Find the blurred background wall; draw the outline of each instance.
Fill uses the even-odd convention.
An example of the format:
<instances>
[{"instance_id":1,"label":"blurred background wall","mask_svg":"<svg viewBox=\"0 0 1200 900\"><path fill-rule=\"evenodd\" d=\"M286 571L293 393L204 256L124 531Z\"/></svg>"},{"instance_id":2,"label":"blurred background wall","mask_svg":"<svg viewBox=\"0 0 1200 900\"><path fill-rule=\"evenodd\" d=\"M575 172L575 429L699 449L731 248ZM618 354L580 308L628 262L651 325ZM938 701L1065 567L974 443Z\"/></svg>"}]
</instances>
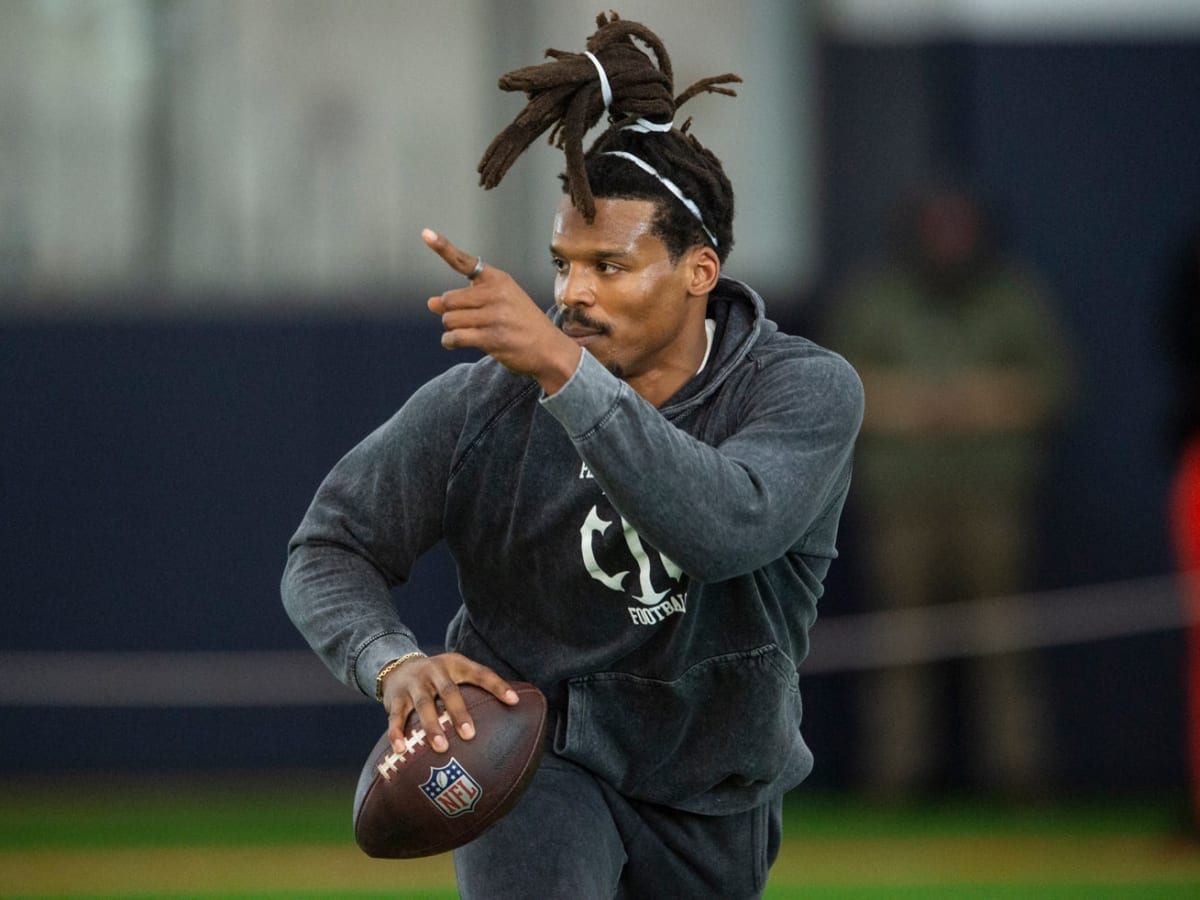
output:
<instances>
[{"instance_id":1,"label":"blurred background wall","mask_svg":"<svg viewBox=\"0 0 1200 900\"><path fill-rule=\"evenodd\" d=\"M324 472L425 379L450 363L422 301L446 284L444 269L418 242L426 224L515 273L535 296L549 298L544 231L557 198L560 153L537 145L490 194L476 187L475 166L487 143L520 109L520 100L495 89L499 74L538 61L545 48L581 49L598 8L581 2L459 0L438 5L374 0L13 0L0 5L0 605L0 774L61 768L64 743L81 741L85 764L106 769L358 765L383 723L378 710L316 669L281 610L276 589L287 541ZM790 329L817 334L844 278L884 247L895 204L915 185L947 172L968 178L1000 209L1008 246L1044 277L1077 348L1078 402L1057 434L1040 509L1036 588L1055 589L1154 578L1172 570L1162 510L1171 465L1163 434L1174 390L1161 348L1166 282L1175 247L1200 219L1200 7L1191 2L967 2L638 0L617 10L654 28L672 52L678 91L701 76L735 70L747 79L737 99L703 97L688 105L695 133L724 160L738 193L737 246L727 270L760 288L772 314ZM1060 750L1053 777L1062 788L1163 788L1184 781L1182 631L1166 627L1136 636L1045 650ZM854 670L810 675L805 696L819 782L852 786ZM423 639L434 644L455 601L452 565L436 553L398 597ZM863 609L853 509L823 609L829 621Z\"/></svg>"},{"instance_id":2,"label":"blurred background wall","mask_svg":"<svg viewBox=\"0 0 1200 900\"><path fill-rule=\"evenodd\" d=\"M523 99L497 90L499 74L540 60L546 47L574 48L594 29L592 4L541 0L507 4L462 0L441 7L386 0L264 0L260 2L173 0L18 0L2 10L5 213L0 239L6 282L29 291L36 307L112 305L111 291L154 291L165 309L214 304L339 307L329 293L364 288L364 302L396 313L393 291L432 288L440 275L416 235L427 222L529 276L545 274L541 236L510 225L544 219L556 204L561 153L539 143L492 196L480 192L474 168L490 140L519 112ZM698 127L743 186L742 263L749 270L779 270L782 256L806 279L815 275L812 13L765 1L750 15L730 15L727 3L664 3L657 17L673 21L678 90L705 76L736 67L757 89L751 102L700 101Z\"/></svg>"}]
</instances>

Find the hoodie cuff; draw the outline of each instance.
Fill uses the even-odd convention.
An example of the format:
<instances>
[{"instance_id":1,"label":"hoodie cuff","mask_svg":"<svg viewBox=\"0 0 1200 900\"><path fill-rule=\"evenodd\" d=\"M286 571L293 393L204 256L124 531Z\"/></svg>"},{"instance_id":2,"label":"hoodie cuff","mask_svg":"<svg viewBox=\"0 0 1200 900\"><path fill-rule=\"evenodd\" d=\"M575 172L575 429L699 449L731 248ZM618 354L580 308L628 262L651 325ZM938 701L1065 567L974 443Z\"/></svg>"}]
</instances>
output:
<instances>
[{"instance_id":1,"label":"hoodie cuff","mask_svg":"<svg viewBox=\"0 0 1200 900\"><path fill-rule=\"evenodd\" d=\"M617 405L628 386L612 374L584 348L577 368L568 381L553 395L543 395L539 402L542 407L558 420L573 440L584 438L603 425Z\"/></svg>"},{"instance_id":2,"label":"hoodie cuff","mask_svg":"<svg viewBox=\"0 0 1200 900\"><path fill-rule=\"evenodd\" d=\"M415 637L411 633L401 632L386 632L371 639L361 648L354 661L353 672L354 679L360 691L374 700L376 689L376 681L379 671L392 660L420 650Z\"/></svg>"}]
</instances>

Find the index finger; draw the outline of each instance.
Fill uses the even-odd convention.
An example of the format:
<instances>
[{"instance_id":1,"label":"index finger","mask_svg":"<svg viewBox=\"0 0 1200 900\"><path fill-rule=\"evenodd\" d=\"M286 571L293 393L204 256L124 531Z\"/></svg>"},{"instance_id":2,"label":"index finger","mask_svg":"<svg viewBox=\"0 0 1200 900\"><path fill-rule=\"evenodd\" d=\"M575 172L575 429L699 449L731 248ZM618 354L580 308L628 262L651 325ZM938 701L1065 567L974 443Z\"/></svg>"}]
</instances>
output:
<instances>
[{"instance_id":1,"label":"index finger","mask_svg":"<svg viewBox=\"0 0 1200 900\"><path fill-rule=\"evenodd\" d=\"M421 231L421 236L426 245L441 257L451 268L464 277L469 277L478 262L478 257L464 252L455 247L448 239L430 229L426 228Z\"/></svg>"}]
</instances>

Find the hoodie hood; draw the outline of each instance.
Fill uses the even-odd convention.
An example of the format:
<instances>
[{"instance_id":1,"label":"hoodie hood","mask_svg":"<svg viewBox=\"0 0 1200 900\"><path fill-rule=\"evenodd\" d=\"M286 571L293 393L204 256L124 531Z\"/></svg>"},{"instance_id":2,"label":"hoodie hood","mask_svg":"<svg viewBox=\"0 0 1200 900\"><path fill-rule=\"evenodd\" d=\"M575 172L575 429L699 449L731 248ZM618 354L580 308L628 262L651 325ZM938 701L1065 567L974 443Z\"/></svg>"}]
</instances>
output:
<instances>
[{"instance_id":1,"label":"hoodie hood","mask_svg":"<svg viewBox=\"0 0 1200 900\"><path fill-rule=\"evenodd\" d=\"M708 299L707 318L712 319L716 325L709 361L702 371L661 407L663 415L672 416L694 406L703 404L710 395L720 387L735 367L743 361L760 337L766 337L776 329L775 325L765 318L765 302L753 289L738 280L722 276Z\"/></svg>"}]
</instances>

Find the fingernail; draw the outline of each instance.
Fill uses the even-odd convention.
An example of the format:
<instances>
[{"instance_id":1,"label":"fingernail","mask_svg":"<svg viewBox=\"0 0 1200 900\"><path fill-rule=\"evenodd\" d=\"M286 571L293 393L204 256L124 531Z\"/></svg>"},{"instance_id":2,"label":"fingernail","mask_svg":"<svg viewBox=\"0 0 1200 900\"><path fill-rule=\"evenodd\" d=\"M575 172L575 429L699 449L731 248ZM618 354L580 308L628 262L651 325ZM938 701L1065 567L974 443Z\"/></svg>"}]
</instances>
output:
<instances>
[{"instance_id":1,"label":"fingernail","mask_svg":"<svg viewBox=\"0 0 1200 900\"><path fill-rule=\"evenodd\" d=\"M443 735L439 735L433 738L432 745L435 751L440 752L445 752L448 748L448 743L446 739Z\"/></svg>"},{"instance_id":2,"label":"fingernail","mask_svg":"<svg viewBox=\"0 0 1200 900\"><path fill-rule=\"evenodd\" d=\"M392 746L394 751L398 754L403 754L405 751L405 742L398 740L393 742Z\"/></svg>"},{"instance_id":3,"label":"fingernail","mask_svg":"<svg viewBox=\"0 0 1200 900\"><path fill-rule=\"evenodd\" d=\"M428 241L437 241L438 236L435 232L428 228L424 228L421 233L423 238Z\"/></svg>"},{"instance_id":4,"label":"fingernail","mask_svg":"<svg viewBox=\"0 0 1200 900\"><path fill-rule=\"evenodd\" d=\"M464 723L459 729L462 737L467 740L472 739L475 735L475 730L472 723Z\"/></svg>"},{"instance_id":5,"label":"fingernail","mask_svg":"<svg viewBox=\"0 0 1200 900\"><path fill-rule=\"evenodd\" d=\"M511 704L515 704L518 702L519 698L516 692L510 689L506 692L505 697L506 702Z\"/></svg>"}]
</instances>

